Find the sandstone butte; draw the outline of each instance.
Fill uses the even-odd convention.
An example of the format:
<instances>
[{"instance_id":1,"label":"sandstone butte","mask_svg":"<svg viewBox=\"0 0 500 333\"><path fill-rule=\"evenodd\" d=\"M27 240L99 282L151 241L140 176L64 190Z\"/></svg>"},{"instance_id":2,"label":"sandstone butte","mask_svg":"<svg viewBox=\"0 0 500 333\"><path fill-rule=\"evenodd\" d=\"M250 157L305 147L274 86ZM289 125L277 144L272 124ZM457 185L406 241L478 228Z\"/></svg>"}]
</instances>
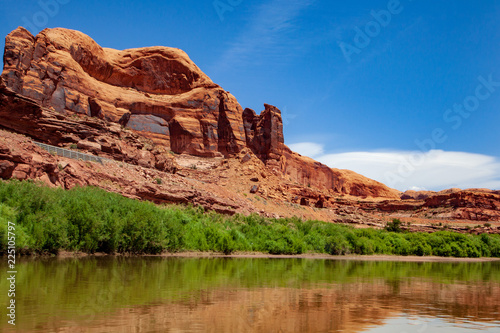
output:
<instances>
[{"instance_id":1,"label":"sandstone butte","mask_svg":"<svg viewBox=\"0 0 500 333\"><path fill-rule=\"evenodd\" d=\"M212 187L215 192L229 189L219 189L224 170L245 186L251 186L245 180L248 175L255 183L251 192L276 200L320 208L337 208L342 202L338 196L372 200L379 210L381 201L386 203L382 211L393 211L409 209L401 200L402 193L383 184L348 170L334 169L291 151L284 143L282 119L280 109L264 103L264 110L258 115L252 109L243 109L234 96L216 84L192 62L186 53L179 49L166 47L147 47L120 51L99 46L92 38L80 32L61 28L45 29L35 36L20 26L7 35L5 42L4 68L0 78L0 127L5 130L26 136L37 141L57 146L72 148L152 170L200 179L205 183L217 178ZM406 193L402 198L419 202L422 209L427 201L432 200L432 204L456 202L459 208L471 208L473 212L447 212L449 218L499 219L500 195L492 191L477 191L465 196L469 201L451 197L463 193L452 191L448 193ZM41 177L30 159L14 158L8 147L0 147L4 150L0 170L1 178ZM76 183L87 184L92 177L57 178L49 172L44 179L53 184L71 187ZM122 190L117 192L133 197L155 200L161 197L161 191L168 192L168 188L150 190L156 194L144 194L144 189ZM181 163L190 160L213 166L195 172ZM363 208L368 211L374 208L369 205ZM239 207L235 202L226 207ZM35 152L39 148L25 148ZM211 192L210 187L201 192ZM207 197L200 202L210 202ZM18 167L26 171L19 173ZM186 200L164 200L173 202Z\"/></svg>"}]
</instances>

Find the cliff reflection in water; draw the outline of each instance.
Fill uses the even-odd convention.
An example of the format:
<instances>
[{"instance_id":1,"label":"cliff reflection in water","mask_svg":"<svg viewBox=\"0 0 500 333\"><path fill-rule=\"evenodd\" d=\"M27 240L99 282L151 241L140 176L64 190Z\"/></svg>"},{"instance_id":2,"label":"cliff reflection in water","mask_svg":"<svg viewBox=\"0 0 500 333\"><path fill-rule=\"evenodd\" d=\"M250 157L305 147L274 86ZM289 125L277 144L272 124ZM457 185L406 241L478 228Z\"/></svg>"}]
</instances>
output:
<instances>
[{"instance_id":1,"label":"cliff reflection in water","mask_svg":"<svg viewBox=\"0 0 500 333\"><path fill-rule=\"evenodd\" d=\"M98 258L36 260L19 263L18 298L18 328L27 332L79 332L163 332L168 331L215 332L361 332L384 325L392 318L408 318L409 332L418 331L427 324L415 325L411 318L439 318L446 326L468 326L478 330L483 326L500 325L500 262L448 263L375 262L295 259L235 259L121 258ZM2 278L0 285L2 294L7 287ZM8 329L2 321L0 328Z\"/></svg>"}]
</instances>

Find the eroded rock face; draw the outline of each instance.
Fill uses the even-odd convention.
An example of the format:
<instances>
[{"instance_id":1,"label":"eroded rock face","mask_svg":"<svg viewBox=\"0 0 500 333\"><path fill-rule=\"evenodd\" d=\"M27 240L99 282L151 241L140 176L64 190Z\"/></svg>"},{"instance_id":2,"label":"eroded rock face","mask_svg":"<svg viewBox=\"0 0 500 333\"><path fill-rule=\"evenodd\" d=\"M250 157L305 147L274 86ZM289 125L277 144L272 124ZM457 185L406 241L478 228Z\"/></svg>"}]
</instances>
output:
<instances>
[{"instance_id":1,"label":"eroded rock face","mask_svg":"<svg viewBox=\"0 0 500 333\"><path fill-rule=\"evenodd\" d=\"M243 113L243 119L246 137L247 146L251 149L258 158L264 161L279 161L283 154L284 146L283 127L281 115L281 111L274 106L265 104L265 110L261 112L261 114L257 116L255 112L251 109L245 109Z\"/></svg>"},{"instance_id":2,"label":"eroded rock face","mask_svg":"<svg viewBox=\"0 0 500 333\"><path fill-rule=\"evenodd\" d=\"M333 169L292 152L284 143L281 111L268 103L259 116L251 109L243 110L234 97L216 84L195 65L183 51L166 47L152 47L119 51L100 47L95 41L81 32L59 28L42 30L36 37L20 26L6 37L3 77L6 88L1 88L3 95L0 106L1 126L49 144L64 146L75 144L79 149L142 166L163 169L170 168L169 160L162 152L169 151L204 157L235 156L247 147L274 173L302 186L356 196L398 198L400 193L379 183L350 171ZM162 149L147 146L142 138L149 139ZM128 132L122 128L133 129Z\"/></svg>"},{"instance_id":3,"label":"eroded rock face","mask_svg":"<svg viewBox=\"0 0 500 333\"><path fill-rule=\"evenodd\" d=\"M169 153L160 147L154 148L152 144L147 144L148 140L143 138L129 130L122 128L119 124L107 122L98 118L64 115L50 109L44 108L34 101L13 92L2 86L0 81L0 127L28 136L40 142L68 148L77 148L82 151L90 153L111 159L161 170L173 172L175 168Z\"/></svg>"},{"instance_id":4,"label":"eroded rock face","mask_svg":"<svg viewBox=\"0 0 500 333\"><path fill-rule=\"evenodd\" d=\"M488 193L471 190L462 191L444 194L438 194L428 198L425 201L425 206L430 207L435 207L448 206L456 208L462 207L467 208L480 208L500 211L500 196L492 191Z\"/></svg>"},{"instance_id":5,"label":"eroded rock face","mask_svg":"<svg viewBox=\"0 0 500 333\"><path fill-rule=\"evenodd\" d=\"M471 190L467 190L435 195L426 199L424 206L433 208L438 207L451 207L455 209L451 218L485 221L496 221L500 220L500 195L492 191L487 192L486 190L478 191L473 189Z\"/></svg>"},{"instance_id":6,"label":"eroded rock face","mask_svg":"<svg viewBox=\"0 0 500 333\"><path fill-rule=\"evenodd\" d=\"M151 47L119 51L100 47L97 43L83 33L66 29L45 29L35 37L21 26L6 37L4 70L2 74L6 85L15 92L32 99L46 107L51 107L60 113L77 113L99 118L127 126L160 143L177 153L186 153L201 156L229 155L239 152L245 145L245 135L241 116L243 111L235 98L210 80L181 50L167 47Z\"/></svg>"},{"instance_id":7,"label":"eroded rock face","mask_svg":"<svg viewBox=\"0 0 500 333\"><path fill-rule=\"evenodd\" d=\"M400 194L399 191L392 189L381 183L358 174L352 171L331 168L310 158L303 156L291 151L287 146L281 160L281 165L283 172L290 180L294 181L303 186L312 187L320 189L330 189L335 193L346 194L354 196L369 198L383 197L384 198L399 199Z\"/></svg>"}]
</instances>

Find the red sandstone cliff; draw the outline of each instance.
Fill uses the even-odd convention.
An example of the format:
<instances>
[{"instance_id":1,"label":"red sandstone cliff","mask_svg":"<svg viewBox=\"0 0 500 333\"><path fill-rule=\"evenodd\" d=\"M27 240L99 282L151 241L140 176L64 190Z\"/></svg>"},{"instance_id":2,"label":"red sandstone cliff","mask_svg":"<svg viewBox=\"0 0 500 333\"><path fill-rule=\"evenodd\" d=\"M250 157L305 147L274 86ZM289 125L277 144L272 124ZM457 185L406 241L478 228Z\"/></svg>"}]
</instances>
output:
<instances>
[{"instance_id":1,"label":"red sandstone cliff","mask_svg":"<svg viewBox=\"0 0 500 333\"><path fill-rule=\"evenodd\" d=\"M333 169L292 152L284 145L282 120L280 110L268 104L260 115L249 109L243 110L234 97L212 81L181 50L167 47L151 47L119 51L101 47L93 40L81 32L60 28L43 30L36 37L21 27L8 34L6 39L2 77L8 90L17 96L27 98L50 110L27 115L25 110L11 110L8 105L4 107L0 127L27 135L35 139L57 145L76 143L82 148L88 148L96 154L121 155L123 150L127 151L128 163L141 164L142 159L149 160L148 164L154 167L158 159L163 160L156 152L161 150L207 157L233 157L247 147L274 172L302 185L332 192L367 197L399 198L399 193L379 183L350 171ZM132 140L140 140L141 136L153 140L157 147L152 156L133 153L128 147L122 148L118 137L106 138L106 129L112 128L112 122L131 129L140 136ZM57 118L71 114L88 116L97 119L86 124L94 131ZM141 151L145 147L129 141L129 145Z\"/></svg>"},{"instance_id":2,"label":"red sandstone cliff","mask_svg":"<svg viewBox=\"0 0 500 333\"><path fill-rule=\"evenodd\" d=\"M16 92L60 113L84 114L118 123L141 132L145 136L155 139L174 152L208 156L225 155L237 152L246 145L241 118L242 110L234 97L215 84L195 65L182 50L164 47L155 47L118 51L101 47L89 37L80 32L66 29L45 29L34 38L25 28L17 28L6 37L3 78L7 86Z\"/></svg>"}]
</instances>

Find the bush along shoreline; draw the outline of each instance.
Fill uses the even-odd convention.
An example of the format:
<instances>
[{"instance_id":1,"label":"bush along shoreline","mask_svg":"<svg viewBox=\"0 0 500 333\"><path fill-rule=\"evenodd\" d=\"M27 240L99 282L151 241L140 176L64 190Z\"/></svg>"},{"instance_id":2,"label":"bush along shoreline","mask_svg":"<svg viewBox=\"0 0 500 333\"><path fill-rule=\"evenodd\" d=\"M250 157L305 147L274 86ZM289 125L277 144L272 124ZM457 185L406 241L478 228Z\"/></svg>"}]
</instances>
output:
<instances>
[{"instance_id":1,"label":"bush along shoreline","mask_svg":"<svg viewBox=\"0 0 500 333\"><path fill-rule=\"evenodd\" d=\"M478 258L483 257L500 257L500 235L468 235L446 231L441 231L430 234L401 232L391 224L387 231L372 228L358 229L349 226L318 221L303 221L297 218L268 219L257 215L244 216L240 215L230 216L204 211L202 207L182 206L160 206L150 203L131 199L93 187L78 187L68 190L50 188L31 181L0 181L0 253L6 255L8 247L7 237L9 221L15 225L17 253L30 254L56 254L60 251L76 251L88 253L102 252L106 253L157 254L164 252L202 251L229 254L235 252L259 252L273 254L288 254L321 253L336 255L356 254L365 255L379 254Z\"/></svg>"}]
</instances>

